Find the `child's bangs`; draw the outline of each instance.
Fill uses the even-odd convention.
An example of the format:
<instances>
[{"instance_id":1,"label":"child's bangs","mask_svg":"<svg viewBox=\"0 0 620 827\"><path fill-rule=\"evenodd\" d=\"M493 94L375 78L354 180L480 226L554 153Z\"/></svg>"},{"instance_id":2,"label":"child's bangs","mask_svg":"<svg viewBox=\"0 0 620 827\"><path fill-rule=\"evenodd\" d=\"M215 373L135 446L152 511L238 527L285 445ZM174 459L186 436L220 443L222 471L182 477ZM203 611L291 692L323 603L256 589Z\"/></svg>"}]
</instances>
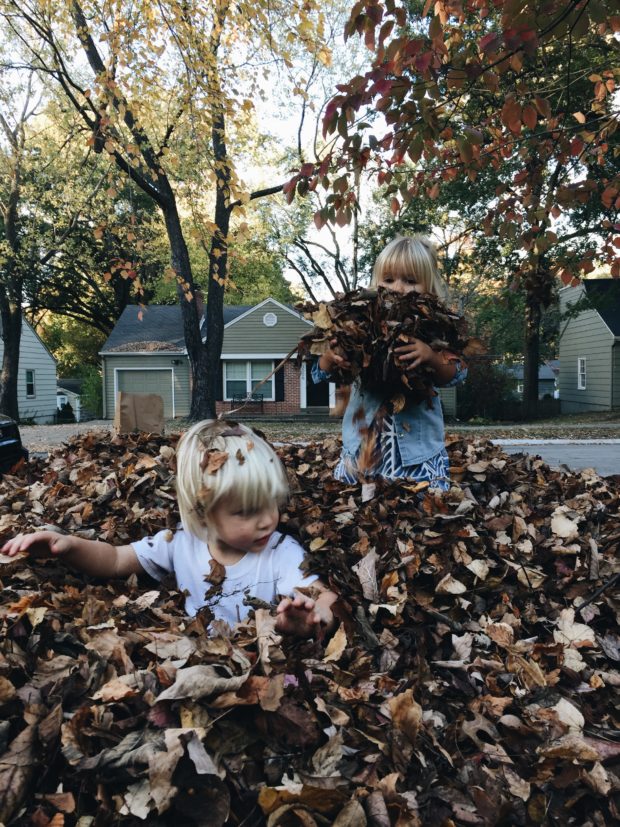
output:
<instances>
[{"instance_id":1,"label":"child's bangs","mask_svg":"<svg viewBox=\"0 0 620 827\"><path fill-rule=\"evenodd\" d=\"M253 512L285 502L288 495L288 485L285 473L278 458L269 450L265 451L258 445L248 451L245 441L238 451L232 450L227 461L217 474L221 476L217 497L218 501L225 499L233 507L245 512Z\"/></svg>"}]
</instances>

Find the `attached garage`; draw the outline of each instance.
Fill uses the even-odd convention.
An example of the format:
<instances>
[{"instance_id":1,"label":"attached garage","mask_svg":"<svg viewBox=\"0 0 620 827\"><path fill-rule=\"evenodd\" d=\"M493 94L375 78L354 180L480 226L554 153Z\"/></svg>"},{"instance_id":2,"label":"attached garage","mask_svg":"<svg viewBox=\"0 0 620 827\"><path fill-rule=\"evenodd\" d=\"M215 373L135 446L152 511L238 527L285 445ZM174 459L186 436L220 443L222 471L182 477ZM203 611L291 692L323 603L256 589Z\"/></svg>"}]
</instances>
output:
<instances>
[{"instance_id":1,"label":"attached garage","mask_svg":"<svg viewBox=\"0 0 620 827\"><path fill-rule=\"evenodd\" d=\"M142 367L140 368L116 368L114 372L115 380L114 384L115 390L114 395L115 401L118 392L123 391L138 394L158 394L163 398L165 418L174 418L175 414L174 379L174 372L172 368L155 368L151 369Z\"/></svg>"}]
</instances>

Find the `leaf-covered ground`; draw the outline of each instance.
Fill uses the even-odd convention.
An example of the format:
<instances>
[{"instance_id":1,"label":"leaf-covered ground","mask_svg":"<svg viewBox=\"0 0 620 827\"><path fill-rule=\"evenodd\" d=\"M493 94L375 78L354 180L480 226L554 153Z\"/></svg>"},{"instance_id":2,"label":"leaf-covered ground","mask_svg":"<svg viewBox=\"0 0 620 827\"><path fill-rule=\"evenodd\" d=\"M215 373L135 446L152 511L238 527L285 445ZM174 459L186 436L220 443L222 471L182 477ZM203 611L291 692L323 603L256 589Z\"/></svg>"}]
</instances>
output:
<instances>
[{"instance_id":1,"label":"leaf-covered ground","mask_svg":"<svg viewBox=\"0 0 620 827\"><path fill-rule=\"evenodd\" d=\"M232 630L217 628L209 635L201 620L183 617L181 594L146 581L94 583L53 561L26 559L0 562L0 823L36 827L126 825L377 825L608 825L620 820L618 570L620 479L551 471L540 460L507 456L489 443L458 439L449 445L454 484L449 494L434 498L409 485L344 486L330 478L339 450L335 440L281 449L295 491L281 522L309 548L308 564L339 592L337 632L324 643L278 640L268 607L257 607L254 619ZM174 437L115 437L88 433L0 482L0 537L45 525L121 543L176 524L173 482Z\"/></svg>"}]
</instances>

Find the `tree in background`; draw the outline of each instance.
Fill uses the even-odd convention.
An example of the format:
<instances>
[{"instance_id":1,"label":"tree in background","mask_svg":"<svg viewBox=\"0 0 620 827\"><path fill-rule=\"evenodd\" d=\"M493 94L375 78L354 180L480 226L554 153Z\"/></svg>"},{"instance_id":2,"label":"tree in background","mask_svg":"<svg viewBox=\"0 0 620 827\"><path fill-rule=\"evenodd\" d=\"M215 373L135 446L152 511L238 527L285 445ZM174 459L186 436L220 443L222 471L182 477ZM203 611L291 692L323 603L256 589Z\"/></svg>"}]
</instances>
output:
<instances>
[{"instance_id":1,"label":"tree in background","mask_svg":"<svg viewBox=\"0 0 620 827\"><path fill-rule=\"evenodd\" d=\"M25 307L32 301L57 256L62 254L89 203L103 184L103 177L94 170L87 176L82 173L89 154L83 145L79 153L73 153L73 124L67 122L61 138L57 141L43 137L45 105L41 91L32 72L21 73L5 69L0 76L0 97L2 101L0 116L0 313L2 322L3 360L0 378L0 411L15 418L19 416L17 390L22 321ZM51 196L50 172L53 168L56 179ZM43 205L53 198L53 209L47 212ZM38 128L33 127L35 117L39 119ZM80 187L73 186L79 176Z\"/></svg>"},{"instance_id":2,"label":"tree in background","mask_svg":"<svg viewBox=\"0 0 620 827\"><path fill-rule=\"evenodd\" d=\"M171 0L155 5L146 0L127 8L110 6L97 1L59 5L36 0L26 7L13 0L1 0L5 20L30 47L30 64L43 76L54 78L83 122L94 152L107 154L121 176L131 179L161 210L171 252L171 271L176 281L192 378L191 418L214 416L223 332L223 297L226 284L229 235L234 211L241 213L246 203L282 190L282 184L251 190L238 178L235 157L246 150L244 136L252 117L261 66L265 61L291 63L293 50L301 46L326 61L330 58L321 35L322 17L316 0L258 3L224 1L190 6ZM197 232L208 240L207 341L202 342L194 293L195 285L180 203L198 194L202 199L201 208L211 216ZM86 80L83 65L73 57L78 50L86 60L91 76ZM107 191L113 198L119 188L112 183Z\"/></svg>"},{"instance_id":3,"label":"tree in background","mask_svg":"<svg viewBox=\"0 0 620 827\"><path fill-rule=\"evenodd\" d=\"M617 113L612 105L619 71L617 33L620 21L608 5L580 0L540 0L533 2L415 2L360 0L352 8L346 35L360 34L373 54L373 68L343 84L325 112L325 134L337 133L341 139L340 150L318 168L301 168L286 187L302 193L321 184L331 189L317 222L345 220L356 210L356 182L365 171L386 186L391 208L396 215L404 204L421 195L438 198L442 187L454 180L470 181L473 191L487 168L497 177L497 186L481 226L489 238L510 242L511 284L525 296L525 403L536 405L541 313L552 300L557 279L566 284L604 261L616 278L620 273L617 239L620 190L617 144Z\"/></svg>"}]
</instances>

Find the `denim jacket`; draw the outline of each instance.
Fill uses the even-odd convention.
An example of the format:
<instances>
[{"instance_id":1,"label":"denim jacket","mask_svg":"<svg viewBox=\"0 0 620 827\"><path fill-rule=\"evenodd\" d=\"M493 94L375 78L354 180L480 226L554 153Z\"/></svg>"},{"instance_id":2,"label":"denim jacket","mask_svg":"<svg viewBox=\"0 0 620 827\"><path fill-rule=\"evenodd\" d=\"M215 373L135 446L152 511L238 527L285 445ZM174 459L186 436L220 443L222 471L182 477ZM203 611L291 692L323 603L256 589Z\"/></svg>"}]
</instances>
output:
<instances>
[{"instance_id":1,"label":"denim jacket","mask_svg":"<svg viewBox=\"0 0 620 827\"><path fill-rule=\"evenodd\" d=\"M422 463L444 450L445 441L443 413L439 396L434 396L430 408L425 400L418 403L411 401L398 413L393 415L395 431L402 462L406 466ZM385 398L363 387L358 379L352 385L350 397L344 414L342 427L343 457L355 457L361 445L364 425L370 426ZM315 383L328 380L331 375L320 369L316 360L312 368L312 378ZM467 374L467 369L458 362L456 374L446 386L453 386L463 381Z\"/></svg>"}]
</instances>

